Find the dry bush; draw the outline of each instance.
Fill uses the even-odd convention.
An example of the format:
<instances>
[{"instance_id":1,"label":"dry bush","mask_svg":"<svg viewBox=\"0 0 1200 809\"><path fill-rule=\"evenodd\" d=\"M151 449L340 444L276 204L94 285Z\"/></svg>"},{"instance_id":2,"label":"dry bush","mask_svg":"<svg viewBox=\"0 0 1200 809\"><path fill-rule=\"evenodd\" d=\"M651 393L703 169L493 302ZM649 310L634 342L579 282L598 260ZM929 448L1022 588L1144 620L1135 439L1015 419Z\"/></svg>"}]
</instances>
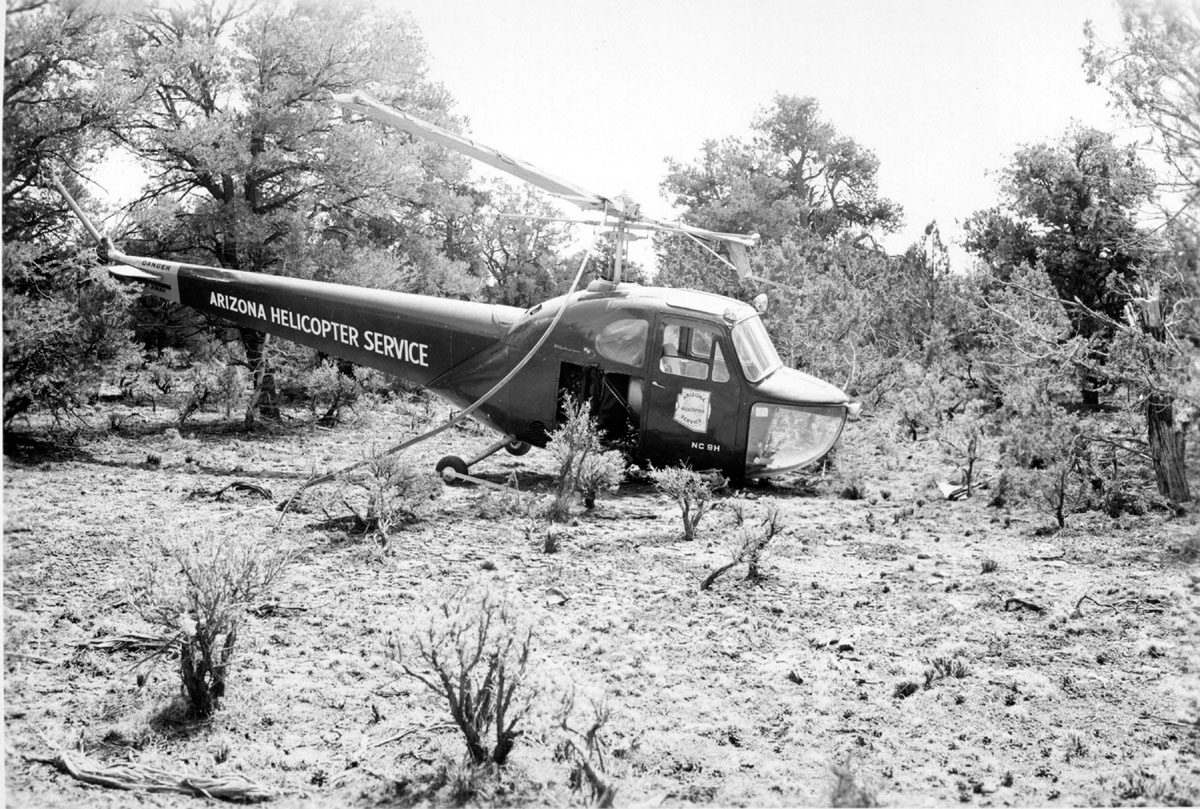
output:
<instances>
[{"instance_id":1,"label":"dry bush","mask_svg":"<svg viewBox=\"0 0 1200 809\"><path fill-rule=\"evenodd\" d=\"M713 570L700 585L701 590L708 590L718 577L737 565L745 563L747 567L746 580L753 582L760 581L762 577L760 566L768 544L782 529L781 515L778 507L772 506L760 522L747 520L740 508L735 508L739 528L733 537L730 548L732 559L729 563Z\"/></svg>"},{"instance_id":2,"label":"dry bush","mask_svg":"<svg viewBox=\"0 0 1200 809\"><path fill-rule=\"evenodd\" d=\"M702 518L714 503L715 493L726 486L729 481L719 476L702 474L684 466L674 466L660 469L651 467L650 475L657 489L675 500L680 507L685 540L694 540L696 529Z\"/></svg>"},{"instance_id":3,"label":"dry bush","mask_svg":"<svg viewBox=\"0 0 1200 809\"><path fill-rule=\"evenodd\" d=\"M991 418L984 412L982 401L972 400L938 429L937 440L947 457L958 464L962 482L966 487L968 497L972 497L979 464L986 456L986 449Z\"/></svg>"},{"instance_id":4,"label":"dry bush","mask_svg":"<svg viewBox=\"0 0 1200 809\"><path fill-rule=\"evenodd\" d=\"M576 483L578 491L582 495L585 509L592 510L595 506L596 500L601 493L615 490L624 478L628 466L622 453L614 449L588 455L580 465Z\"/></svg>"},{"instance_id":5,"label":"dry bush","mask_svg":"<svg viewBox=\"0 0 1200 809\"><path fill-rule=\"evenodd\" d=\"M569 516L570 508L577 494L583 494L585 508L591 510L600 492L616 488L624 477L627 465L622 454L616 450L605 450L597 423L591 412L591 404L586 401L577 402L568 394L563 403L565 419L552 434L546 448L558 463L556 493L545 515L552 521L563 521Z\"/></svg>"},{"instance_id":6,"label":"dry bush","mask_svg":"<svg viewBox=\"0 0 1200 809\"><path fill-rule=\"evenodd\" d=\"M50 413L57 427L63 418L73 421L83 418L106 373L122 369L137 360L137 352L129 338L126 296L120 285L82 256L47 248L38 241L5 240L2 260L4 341L3 346L3 429L8 432L17 418L41 411ZM5 214L12 214L6 198Z\"/></svg>"},{"instance_id":7,"label":"dry bush","mask_svg":"<svg viewBox=\"0 0 1200 809\"><path fill-rule=\"evenodd\" d=\"M476 512L479 517L488 520L507 518L530 519L533 515L534 496L531 494L520 491L517 474L514 470L510 475L506 486L502 489L494 489L490 487L482 487L476 504Z\"/></svg>"},{"instance_id":8,"label":"dry bush","mask_svg":"<svg viewBox=\"0 0 1200 809\"><path fill-rule=\"evenodd\" d=\"M1088 493L1087 468L1088 440L1082 420L1043 398L1036 405L1023 412L1009 412L1002 425L1001 450L1005 466L1005 498L1026 496L1034 507L1052 517L1059 529L1065 527L1068 515L1085 504Z\"/></svg>"},{"instance_id":9,"label":"dry bush","mask_svg":"<svg viewBox=\"0 0 1200 809\"><path fill-rule=\"evenodd\" d=\"M588 798L591 805L605 809L612 806L616 795L616 786L608 774L606 758L609 746L603 731L611 718L611 712L606 699L592 703L592 715L584 732L571 727L571 718L575 704L575 695L573 691L565 694L557 716L557 723L564 735L555 751L555 760L572 762L572 769L568 780L573 792L580 792L586 783L589 793Z\"/></svg>"},{"instance_id":10,"label":"dry bush","mask_svg":"<svg viewBox=\"0 0 1200 809\"><path fill-rule=\"evenodd\" d=\"M406 675L420 682L446 703L452 719L462 733L472 763L505 765L520 733L516 728L530 711L539 692L529 681L534 630L520 619L510 600L473 586L453 594L428 614L423 622L406 638L392 637L389 641L391 654Z\"/></svg>"},{"instance_id":11,"label":"dry bush","mask_svg":"<svg viewBox=\"0 0 1200 809\"><path fill-rule=\"evenodd\" d=\"M830 789L829 805L833 807L875 807L879 806L877 790L859 782L858 777L853 768L852 760L848 756L844 763L835 763L830 766L834 779Z\"/></svg>"},{"instance_id":12,"label":"dry bush","mask_svg":"<svg viewBox=\"0 0 1200 809\"><path fill-rule=\"evenodd\" d=\"M414 469L395 454L374 453L366 458L362 466L346 473L342 478L353 487L352 493L342 498L342 503L351 512L356 527L364 533L375 533L385 544L393 530L419 521L432 509L434 501L442 496L443 487L436 475Z\"/></svg>"},{"instance_id":13,"label":"dry bush","mask_svg":"<svg viewBox=\"0 0 1200 809\"><path fill-rule=\"evenodd\" d=\"M178 358L165 357L165 368L161 365L152 372L155 383L165 395L164 385L168 384L165 375L176 374L175 387L180 387L184 391L181 403L177 426L182 428L190 417L211 408L219 408L226 420L230 419L235 409L244 404L250 384L249 375L239 351L223 344L217 344L191 360L183 370L171 371L171 362L179 362Z\"/></svg>"},{"instance_id":14,"label":"dry bush","mask_svg":"<svg viewBox=\"0 0 1200 809\"><path fill-rule=\"evenodd\" d=\"M334 427L344 422L346 412L369 409L377 399L377 392L385 388L388 382L384 375L376 370L355 365L345 360L329 357L310 349L290 344L280 344L275 347L276 383L282 400L304 406L315 423L327 427Z\"/></svg>"},{"instance_id":15,"label":"dry bush","mask_svg":"<svg viewBox=\"0 0 1200 809\"><path fill-rule=\"evenodd\" d=\"M1200 799L1200 791L1188 784L1179 782L1175 773L1153 772L1143 769L1127 772L1116 784L1116 796L1123 801L1138 800L1142 805L1161 806L1195 806Z\"/></svg>"},{"instance_id":16,"label":"dry bush","mask_svg":"<svg viewBox=\"0 0 1200 809\"><path fill-rule=\"evenodd\" d=\"M226 692L238 633L248 607L267 593L291 559L291 552L261 536L234 535L228 527L219 532L209 529L198 535L180 537L162 545L163 558L146 571L144 588L130 594L130 600L144 619L168 633L150 660L178 651L182 692L188 703L189 718L208 719L218 710Z\"/></svg>"},{"instance_id":17,"label":"dry bush","mask_svg":"<svg viewBox=\"0 0 1200 809\"><path fill-rule=\"evenodd\" d=\"M908 367L903 383L891 396L889 409L898 434L914 442L925 434L938 432L943 425L963 408L971 397L952 359L945 359L928 368Z\"/></svg>"},{"instance_id":18,"label":"dry bush","mask_svg":"<svg viewBox=\"0 0 1200 809\"><path fill-rule=\"evenodd\" d=\"M924 688L928 691L936 681L949 678L962 679L970 675L970 668L966 663L956 658L937 657L928 661L929 668L924 671Z\"/></svg>"}]
</instances>

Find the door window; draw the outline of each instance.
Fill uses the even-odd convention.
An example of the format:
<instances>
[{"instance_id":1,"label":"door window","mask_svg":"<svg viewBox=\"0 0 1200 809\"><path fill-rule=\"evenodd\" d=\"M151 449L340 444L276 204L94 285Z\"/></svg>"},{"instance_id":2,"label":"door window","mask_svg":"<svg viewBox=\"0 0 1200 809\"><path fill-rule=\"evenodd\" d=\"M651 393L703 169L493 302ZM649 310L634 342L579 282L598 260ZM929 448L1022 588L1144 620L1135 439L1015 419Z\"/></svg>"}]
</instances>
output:
<instances>
[{"instance_id":1,"label":"door window","mask_svg":"<svg viewBox=\"0 0 1200 809\"><path fill-rule=\"evenodd\" d=\"M710 380L714 382L727 382L730 377L728 367L715 328L701 325L666 324L662 329L661 352L658 368L665 373L697 380Z\"/></svg>"}]
</instances>

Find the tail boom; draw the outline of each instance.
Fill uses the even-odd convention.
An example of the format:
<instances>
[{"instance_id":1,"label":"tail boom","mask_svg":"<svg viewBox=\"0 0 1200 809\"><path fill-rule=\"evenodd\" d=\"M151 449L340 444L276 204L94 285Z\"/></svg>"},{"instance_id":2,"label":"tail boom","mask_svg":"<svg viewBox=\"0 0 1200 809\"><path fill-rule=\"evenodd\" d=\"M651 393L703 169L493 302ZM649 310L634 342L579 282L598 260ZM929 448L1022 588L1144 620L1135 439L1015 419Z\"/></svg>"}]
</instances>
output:
<instances>
[{"instance_id":1,"label":"tail boom","mask_svg":"<svg viewBox=\"0 0 1200 809\"><path fill-rule=\"evenodd\" d=\"M160 297L247 328L256 329L425 386L459 364L499 341L522 310L518 308L380 290L111 254L122 266L109 267L110 274L121 282L140 287L144 293Z\"/></svg>"}]
</instances>

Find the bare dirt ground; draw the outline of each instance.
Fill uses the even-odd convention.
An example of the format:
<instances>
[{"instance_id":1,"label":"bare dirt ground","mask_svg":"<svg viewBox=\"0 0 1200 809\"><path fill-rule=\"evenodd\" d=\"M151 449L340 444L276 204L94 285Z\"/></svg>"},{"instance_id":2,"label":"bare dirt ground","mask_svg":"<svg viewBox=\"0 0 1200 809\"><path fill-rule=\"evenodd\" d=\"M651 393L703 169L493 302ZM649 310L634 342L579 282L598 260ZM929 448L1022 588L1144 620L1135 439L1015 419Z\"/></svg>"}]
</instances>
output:
<instances>
[{"instance_id":1,"label":"bare dirt ground","mask_svg":"<svg viewBox=\"0 0 1200 809\"><path fill-rule=\"evenodd\" d=\"M775 503L786 519L756 584L735 567L702 592L699 581L729 558L734 512L723 508L706 515L694 542L682 541L678 508L646 483L629 483L563 528L557 553L546 553L544 527L503 507L493 490L448 486L428 519L394 533L389 544L320 527L317 513L288 513L276 533L300 552L275 591L277 601L247 618L225 707L207 724L181 722L176 669L166 661L139 685L136 652L108 651L91 642L123 632L147 631L124 598L162 537L208 525L223 531L266 531L280 518L274 506L314 469L333 469L419 432L426 411L393 402L334 430L306 427L250 436L199 421L179 431L161 408L51 455L8 445L4 474L4 681L6 796L10 807L183 806L198 799L175 794L134 794L85 784L36 759L71 749L106 763L134 762L182 774L244 777L278 792L275 806L334 806L585 803L586 794L572 791L546 705L528 719L507 771L493 778L463 774L464 747L442 704L416 681L402 676L386 647L457 586L476 581L514 594L537 631L534 652L542 684L610 702L608 770L620 805L827 805L856 796L836 786L835 765L881 805L1121 805L1194 803L1200 796L1200 743L1196 721L1200 587L1193 554L1181 553L1200 529L1196 516L1154 511L1142 517L1073 514L1066 532L1038 535L1047 518L1024 506L989 508L986 496L955 502L942 500L932 482L952 471L930 448L911 444L899 455L869 420L848 426L838 466L864 477L865 498L842 499L843 481L833 472L740 491L753 514ZM522 490L544 498L550 485L548 456L535 450L523 459L495 455L477 469L495 482L516 471ZM451 430L405 456L423 469L448 452L468 456L491 440L478 430ZM270 489L269 502L248 492L202 497L238 480Z\"/></svg>"}]
</instances>

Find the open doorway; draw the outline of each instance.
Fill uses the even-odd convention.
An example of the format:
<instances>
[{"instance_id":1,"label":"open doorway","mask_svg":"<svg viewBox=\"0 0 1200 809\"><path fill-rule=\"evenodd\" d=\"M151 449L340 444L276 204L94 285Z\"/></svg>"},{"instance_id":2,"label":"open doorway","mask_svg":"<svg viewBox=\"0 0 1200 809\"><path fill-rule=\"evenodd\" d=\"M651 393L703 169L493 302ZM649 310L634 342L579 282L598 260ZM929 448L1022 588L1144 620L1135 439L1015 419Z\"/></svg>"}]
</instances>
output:
<instances>
[{"instance_id":1,"label":"open doorway","mask_svg":"<svg viewBox=\"0 0 1200 809\"><path fill-rule=\"evenodd\" d=\"M560 366L556 423L561 423L565 419L564 398L568 393L574 401L588 401L600 431L609 445L629 452L636 448L641 415L641 379L627 374L606 372L595 366L585 366L564 362Z\"/></svg>"}]
</instances>

